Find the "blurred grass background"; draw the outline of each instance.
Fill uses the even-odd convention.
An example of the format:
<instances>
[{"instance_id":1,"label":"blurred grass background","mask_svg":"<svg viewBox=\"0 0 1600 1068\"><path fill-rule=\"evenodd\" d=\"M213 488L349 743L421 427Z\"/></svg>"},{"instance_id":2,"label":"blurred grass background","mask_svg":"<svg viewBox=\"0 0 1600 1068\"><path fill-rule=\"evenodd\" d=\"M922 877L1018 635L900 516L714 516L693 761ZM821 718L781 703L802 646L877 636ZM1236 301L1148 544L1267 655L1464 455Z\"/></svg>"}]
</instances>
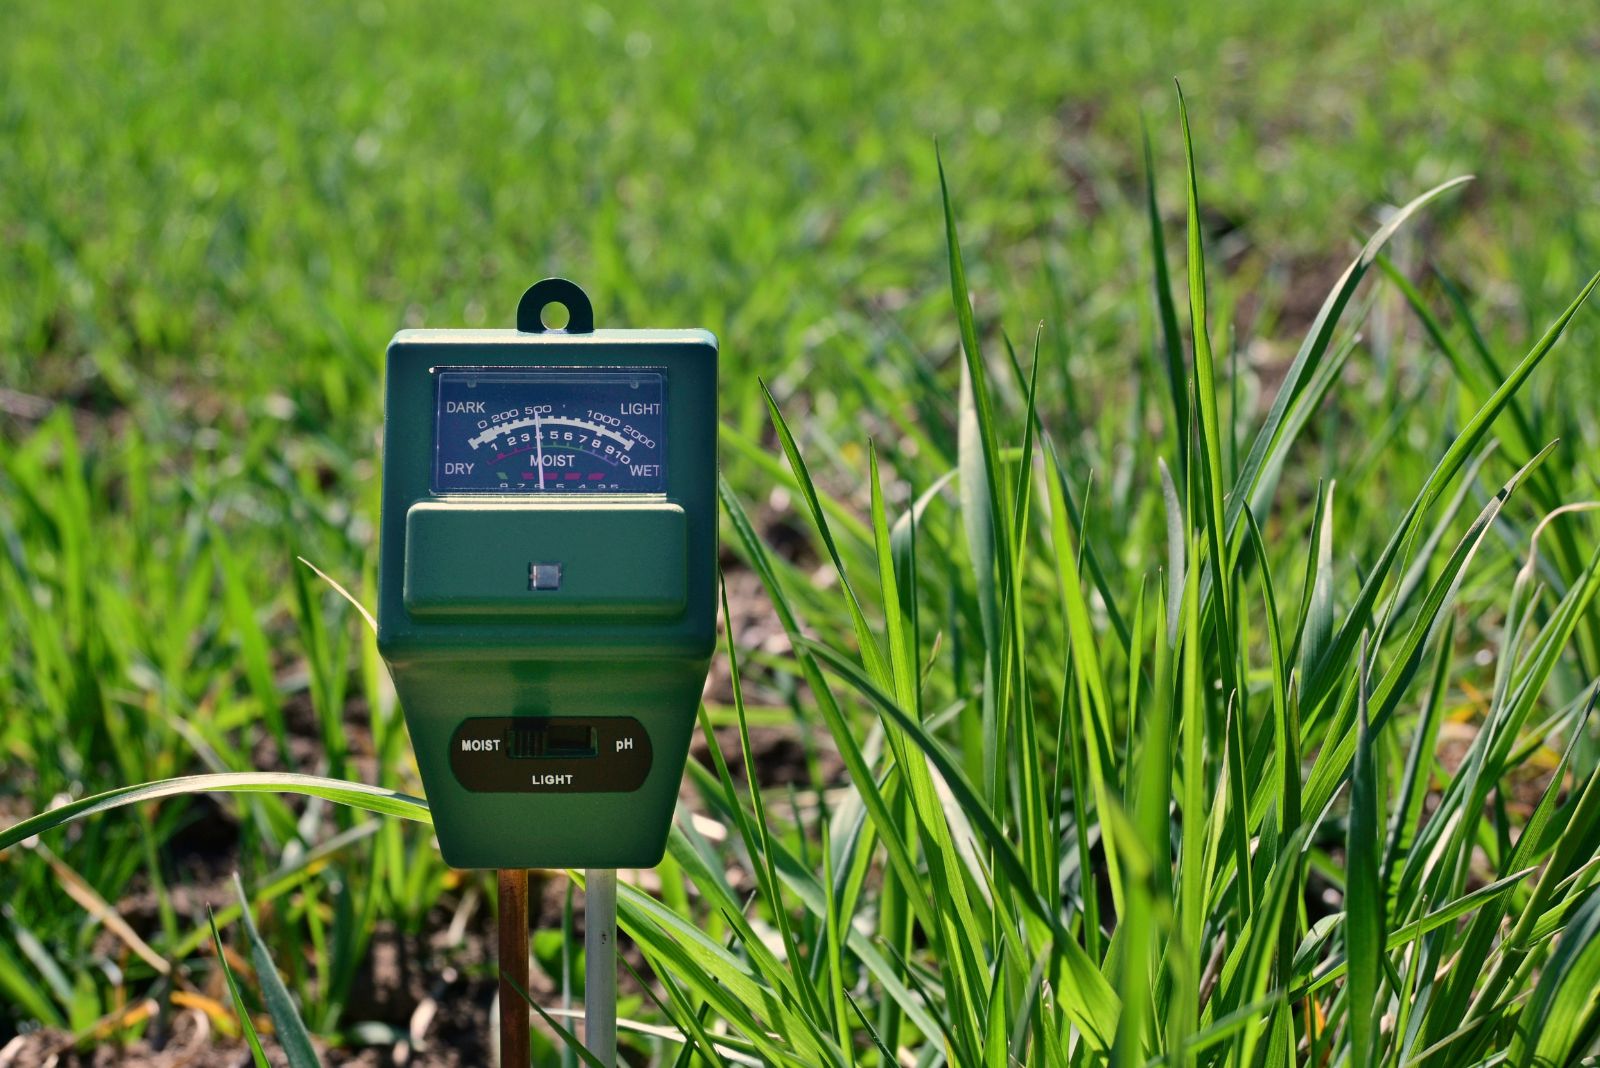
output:
<instances>
[{"instance_id":1,"label":"blurred grass background","mask_svg":"<svg viewBox=\"0 0 1600 1068\"><path fill-rule=\"evenodd\" d=\"M826 370L822 347L870 345L861 322L893 307L896 323L948 346L942 303L931 141L943 139L991 304L1023 316L1056 305L1085 377L1106 376L1140 339L1126 295L1142 278L1137 132L1141 110L1163 130L1173 121L1171 77L1182 77L1195 100L1208 204L1240 288L1268 307L1305 267L1338 260L1343 238L1375 210L1460 172L1480 175L1471 192L1437 221L1452 270L1505 288L1483 294L1513 331L1562 307L1595 245L1597 196L1600 29L1574 3L1321 5L1289 15L1278 4L1178 5L739 5L696 13L662 5L578 5L548 18L535 11L377 1L350 5L270 4L219 15L186 5L28 6L13 12L3 54L4 372L9 387L106 407L182 390L226 394L239 421L238 397L284 393L307 422L370 451L345 428L371 423L381 343L396 326L501 323L528 277L560 268L583 279L611 325L706 321L722 329L734 371ZM1174 139L1157 139L1162 165L1178 161ZM735 387L729 410L754 409Z\"/></svg>"},{"instance_id":2,"label":"blurred grass background","mask_svg":"<svg viewBox=\"0 0 1600 1068\"><path fill-rule=\"evenodd\" d=\"M1568 302L1600 258L1600 23L1589 4L1557 3L1275 4L576 4L558 9L445 3L112 4L9 5L0 51L0 518L8 565L0 575L0 816L26 816L60 797L187 771L274 765L412 785L400 733L335 768L326 750L290 743L296 717L336 725L351 707L385 715L388 691L352 615L297 574L299 553L358 589L374 563L382 347L401 326L508 325L525 284L561 272L588 288L601 326L709 326L723 338L723 418L732 441L772 443L756 376L770 384L825 481L859 504L865 489L836 470L860 463L866 433L895 442L911 417L950 430L959 356L949 297L933 147L937 138L955 189L981 329L1021 338L1046 319L1039 405L1078 470L1096 470L1113 503L1093 521L1107 539L1156 523L1154 490L1132 507L1121 440L1157 432L1155 344L1139 126L1150 122L1171 236L1179 232L1181 152L1171 78L1181 77L1194 111L1212 276L1214 329L1238 421L1249 422L1356 242L1393 206L1460 172L1478 179L1428 212L1393 251L1402 268L1439 265L1454 277L1495 352L1522 347ZM58 1022L76 1027L111 1011L104 950L43 856L27 851L0 864L0 970L46 988ZM152 823L106 819L58 845L106 901L147 891L194 812L166 807ZM1594 316L1574 321L1560 365L1534 385L1529 404L1561 409L1563 470L1574 495L1594 495ZM1396 294L1384 291L1367 329L1374 362L1353 388L1388 397L1391 385L1446 423L1456 405ZM386 829L370 860L377 889L350 900L407 930L429 930L446 873L430 862L425 831ZM290 810L257 812L222 851L261 873L277 867ZM784 512L770 475L736 446L723 459L735 491ZM331 967L347 985L314 1026L334 1028L366 936L355 934ZM1309 457L1298 490L1363 444L1355 433ZM1343 511L1380 515L1390 502L1377 476ZM190 934L193 908L160 908L171 946ZM1344 522L1360 559L1386 532ZM0 1001L0 1034L40 1011ZM1134 570L1159 558L1155 541L1121 561Z\"/></svg>"}]
</instances>

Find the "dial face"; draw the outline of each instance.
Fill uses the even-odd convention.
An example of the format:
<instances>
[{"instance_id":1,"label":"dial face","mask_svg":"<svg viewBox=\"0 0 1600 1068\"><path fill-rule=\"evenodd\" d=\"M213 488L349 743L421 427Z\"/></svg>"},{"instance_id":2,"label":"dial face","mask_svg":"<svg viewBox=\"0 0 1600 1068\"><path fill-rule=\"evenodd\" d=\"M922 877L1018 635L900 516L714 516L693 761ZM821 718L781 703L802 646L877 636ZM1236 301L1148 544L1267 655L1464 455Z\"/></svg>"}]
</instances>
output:
<instances>
[{"instance_id":1,"label":"dial face","mask_svg":"<svg viewBox=\"0 0 1600 1068\"><path fill-rule=\"evenodd\" d=\"M580 369L456 369L438 371L436 449L432 486L434 493L538 494L565 495L580 493L665 493L665 415L664 376L660 371L628 368Z\"/></svg>"}]
</instances>

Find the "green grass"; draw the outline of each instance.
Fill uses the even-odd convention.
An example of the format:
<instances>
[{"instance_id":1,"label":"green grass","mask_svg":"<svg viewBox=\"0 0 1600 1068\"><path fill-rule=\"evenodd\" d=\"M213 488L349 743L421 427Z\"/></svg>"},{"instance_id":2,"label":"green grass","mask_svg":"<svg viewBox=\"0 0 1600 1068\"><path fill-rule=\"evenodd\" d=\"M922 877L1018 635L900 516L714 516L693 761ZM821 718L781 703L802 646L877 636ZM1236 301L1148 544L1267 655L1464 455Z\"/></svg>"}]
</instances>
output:
<instances>
[{"instance_id":1,"label":"green grass","mask_svg":"<svg viewBox=\"0 0 1600 1068\"><path fill-rule=\"evenodd\" d=\"M485 884L439 863L393 694L361 618L299 555L371 602L380 352L398 326L505 323L525 282L558 269L589 287L602 325L708 325L723 335L723 545L765 588L788 648L728 633L732 701L703 711L705 729L792 723L812 766L836 752L849 782L751 793L757 767L690 767L700 824L681 813L654 893L623 887L618 915L650 967L625 1016L687 1036L681 1042L623 1028L628 1047L650 1063L888 1064L1563 1065L1595 1053L1600 794L1592 707L1600 658L1600 557L1591 513L1557 509L1596 498L1593 270L1598 267L1592 45L1564 5L1424 5L1381 15L1347 3L1287 17L1277 4L1178 12L1141 6L741 8L711 15L595 6L534 26L518 16L370 2L350 9L26 8L0 49L0 626L0 916L0 1033L41 1023L96 1040L132 1040L151 1026L128 1003L198 995L294 1035L293 1016L333 1045L404 1038L348 1010L376 926L433 935ZM180 844L204 815L179 795L213 789L236 836L222 862L243 876L208 919ZM98 905L153 898L133 942L109 929ZM566 992L582 982L576 947L540 957Z\"/></svg>"}]
</instances>

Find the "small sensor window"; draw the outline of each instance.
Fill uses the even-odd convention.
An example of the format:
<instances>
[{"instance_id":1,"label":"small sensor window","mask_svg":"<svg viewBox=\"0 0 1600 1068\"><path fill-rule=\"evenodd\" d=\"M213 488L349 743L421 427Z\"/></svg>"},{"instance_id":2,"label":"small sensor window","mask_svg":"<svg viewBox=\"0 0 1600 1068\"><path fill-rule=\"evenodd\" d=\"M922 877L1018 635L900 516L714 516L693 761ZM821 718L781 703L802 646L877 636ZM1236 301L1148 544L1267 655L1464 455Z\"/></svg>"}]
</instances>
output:
<instances>
[{"instance_id":1,"label":"small sensor window","mask_svg":"<svg viewBox=\"0 0 1600 1068\"><path fill-rule=\"evenodd\" d=\"M537 591L558 590L561 584L562 572L562 565L558 563L529 563L529 591Z\"/></svg>"}]
</instances>

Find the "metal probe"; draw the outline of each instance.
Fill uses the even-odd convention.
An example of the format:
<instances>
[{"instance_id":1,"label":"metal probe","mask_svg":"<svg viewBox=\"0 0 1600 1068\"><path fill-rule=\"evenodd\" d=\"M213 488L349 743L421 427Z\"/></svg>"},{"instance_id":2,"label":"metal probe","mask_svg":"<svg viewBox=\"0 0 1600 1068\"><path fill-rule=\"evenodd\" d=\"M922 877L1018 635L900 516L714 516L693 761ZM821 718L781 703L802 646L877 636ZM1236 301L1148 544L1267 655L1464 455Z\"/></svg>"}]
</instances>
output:
<instances>
[{"instance_id":1,"label":"metal probe","mask_svg":"<svg viewBox=\"0 0 1600 1068\"><path fill-rule=\"evenodd\" d=\"M529 918L528 871L524 869L503 869L498 871L498 922L500 1063L503 1068L525 1068L530 1062L530 1006L526 999L529 981Z\"/></svg>"},{"instance_id":2,"label":"metal probe","mask_svg":"<svg viewBox=\"0 0 1600 1068\"><path fill-rule=\"evenodd\" d=\"M592 869L585 872L585 935L586 957L585 982L585 1044L589 1051L608 1068L614 1068L616 1057L616 908L617 874L615 869Z\"/></svg>"}]
</instances>

